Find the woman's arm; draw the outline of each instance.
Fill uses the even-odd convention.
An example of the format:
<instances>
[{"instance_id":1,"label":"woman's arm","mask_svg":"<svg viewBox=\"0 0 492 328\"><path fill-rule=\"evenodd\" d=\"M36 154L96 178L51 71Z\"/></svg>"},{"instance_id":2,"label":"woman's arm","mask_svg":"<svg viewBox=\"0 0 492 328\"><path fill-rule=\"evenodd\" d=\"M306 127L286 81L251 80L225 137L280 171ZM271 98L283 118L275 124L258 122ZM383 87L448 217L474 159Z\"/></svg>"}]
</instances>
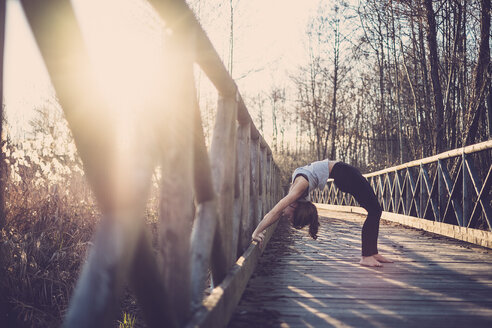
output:
<instances>
[{"instance_id":1,"label":"woman's arm","mask_svg":"<svg viewBox=\"0 0 492 328\"><path fill-rule=\"evenodd\" d=\"M278 220L281 216L283 210L296 201L302 196L305 191L309 186L308 181L302 176L298 176L295 180L287 195L283 198L265 215L263 219L258 225L252 235L252 239L261 243L264 236L263 231Z\"/></svg>"}]
</instances>

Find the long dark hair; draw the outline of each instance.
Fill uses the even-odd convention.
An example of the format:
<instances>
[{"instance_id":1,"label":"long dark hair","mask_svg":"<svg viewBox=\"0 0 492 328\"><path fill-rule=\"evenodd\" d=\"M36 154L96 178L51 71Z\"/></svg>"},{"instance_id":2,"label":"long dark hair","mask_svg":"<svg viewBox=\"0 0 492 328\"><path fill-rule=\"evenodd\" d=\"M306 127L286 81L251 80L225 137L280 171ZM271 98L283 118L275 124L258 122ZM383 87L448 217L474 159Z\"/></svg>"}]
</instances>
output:
<instances>
[{"instance_id":1,"label":"long dark hair","mask_svg":"<svg viewBox=\"0 0 492 328\"><path fill-rule=\"evenodd\" d=\"M319 219L317 209L315 205L311 202L307 201L298 201L295 210L294 210L292 223L295 229L300 229L304 227L304 226L309 225L309 234L313 239L317 239L317 236L319 224Z\"/></svg>"}]
</instances>

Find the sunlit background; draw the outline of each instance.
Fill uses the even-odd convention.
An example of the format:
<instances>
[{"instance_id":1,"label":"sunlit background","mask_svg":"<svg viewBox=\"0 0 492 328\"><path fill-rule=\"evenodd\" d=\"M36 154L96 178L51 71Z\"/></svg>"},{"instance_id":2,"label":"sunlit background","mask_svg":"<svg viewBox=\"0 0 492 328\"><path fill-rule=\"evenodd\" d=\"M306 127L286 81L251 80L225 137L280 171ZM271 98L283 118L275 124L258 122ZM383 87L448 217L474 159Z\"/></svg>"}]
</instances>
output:
<instances>
[{"instance_id":1,"label":"sunlit background","mask_svg":"<svg viewBox=\"0 0 492 328\"><path fill-rule=\"evenodd\" d=\"M429 64L423 1L338 0L187 0L189 5L236 83L257 128L263 135L281 172L284 187L288 187L292 170L311 161L328 157L350 163L367 173L465 145L466 134L478 131L475 142L491 139L490 111L474 131L471 126L474 81L480 35L480 1L434 1L438 29L436 33L442 89L453 90L444 119L446 127L445 142L441 148L436 147L435 109L433 105L430 78L424 74ZM26 322L38 321L33 327L57 326L67 307L71 291L101 215L88 184L71 135L48 74L25 17L19 0L7 0L6 38L3 88L7 141L4 145L8 177L6 192L7 229L2 229L2 250L9 274L0 284L6 285L18 315ZM121 131L119 142L126 137L141 145L143 138L133 138L130 125L137 125L141 116L157 115L164 79L173 75L165 69L166 25L145 0L71 0L87 49L96 85ZM318 261L320 256L358 269L358 262L340 258L330 247L338 245L359 256L359 236L343 222L350 237L326 234L326 256L322 254L320 244L301 243L310 250L302 256L311 261ZM195 65L195 80L206 142L210 145L217 105L217 92L203 72ZM145 218L156 237L159 219L159 183L153 183ZM334 287L334 282L308 273L303 276L322 286ZM308 291L292 285L289 291L303 297L313 295ZM401 282L382 276L378 280L403 288ZM156 171L153 182L175 177ZM406 266L421 270L428 264L408 262ZM313 304L300 303L295 306L313 312ZM451 45L458 45L464 51L458 55L451 53ZM341 322L317 313L329 324L337 325ZM383 312L366 301L359 302L368 308ZM423 288L413 288L413 293L430 294ZM464 7L462 23L456 15ZM144 162L141 156L133 156L134 162ZM484 181L488 170L483 170L480 181ZM449 83L448 76L460 77ZM386 240L384 251L391 251ZM434 293L431 297L440 297L444 294Z\"/></svg>"},{"instance_id":2,"label":"sunlit background","mask_svg":"<svg viewBox=\"0 0 492 328\"><path fill-rule=\"evenodd\" d=\"M98 84L111 107L119 112L139 109L147 97L159 90L159 84L155 73L162 63L163 33L162 22L145 1L118 0L74 0L73 2L97 78ZM246 95L253 95L266 88L273 83L281 83L287 78L288 70L297 67L306 55L304 50L307 19L317 5L317 1L255 1L233 1L240 11L235 12L234 32L233 75L242 93ZM43 106L55 96L47 72L24 15L19 0L8 0L5 56L4 101L10 132L14 138L29 132L28 123L34 115L33 109ZM228 2L216 0L205 4L200 1L189 2L226 66L230 66L229 32L230 16L230 7ZM198 72L197 79L202 89L206 90L207 82L203 82L202 75ZM206 91L202 91L201 95L210 96Z\"/></svg>"}]
</instances>

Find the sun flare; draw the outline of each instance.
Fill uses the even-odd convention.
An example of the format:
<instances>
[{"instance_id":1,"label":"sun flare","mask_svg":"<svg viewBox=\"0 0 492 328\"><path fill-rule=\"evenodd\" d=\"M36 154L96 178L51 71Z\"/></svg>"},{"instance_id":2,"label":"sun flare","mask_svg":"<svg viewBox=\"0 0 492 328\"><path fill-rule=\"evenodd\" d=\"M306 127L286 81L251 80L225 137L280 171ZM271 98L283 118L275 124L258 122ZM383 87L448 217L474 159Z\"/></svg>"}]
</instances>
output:
<instances>
[{"instance_id":1,"label":"sun flare","mask_svg":"<svg viewBox=\"0 0 492 328\"><path fill-rule=\"evenodd\" d=\"M155 97L159 90L162 68L163 39L162 32L162 23L148 5L141 1L117 0L98 1L94 0L87 0L83 1L74 1L74 8L79 21L97 81L99 87L110 107L117 112L119 117L126 113L137 112L144 106L145 102Z\"/></svg>"}]
</instances>

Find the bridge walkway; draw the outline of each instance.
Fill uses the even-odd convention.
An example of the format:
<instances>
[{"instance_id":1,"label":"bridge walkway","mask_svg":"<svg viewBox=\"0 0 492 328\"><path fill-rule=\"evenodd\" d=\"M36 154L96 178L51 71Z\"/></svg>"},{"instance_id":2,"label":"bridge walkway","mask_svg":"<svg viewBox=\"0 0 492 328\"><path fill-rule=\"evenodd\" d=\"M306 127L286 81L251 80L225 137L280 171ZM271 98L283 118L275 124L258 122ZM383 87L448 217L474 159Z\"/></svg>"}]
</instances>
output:
<instances>
[{"instance_id":1,"label":"bridge walkway","mask_svg":"<svg viewBox=\"0 0 492 328\"><path fill-rule=\"evenodd\" d=\"M395 263L387 264L382 268L369 268L358 265L360 253L360 232L363 215L320 210L320 231L318 241L311 240L305 231L298 231L290 227L288 222L281 221L260 260L255 271L229 324L229 328L248 327L469 327L492 327L492 250L460 241L392 223L381 221L379 244L379 252L393 259Z\"/></svg>"}]
</instances>

